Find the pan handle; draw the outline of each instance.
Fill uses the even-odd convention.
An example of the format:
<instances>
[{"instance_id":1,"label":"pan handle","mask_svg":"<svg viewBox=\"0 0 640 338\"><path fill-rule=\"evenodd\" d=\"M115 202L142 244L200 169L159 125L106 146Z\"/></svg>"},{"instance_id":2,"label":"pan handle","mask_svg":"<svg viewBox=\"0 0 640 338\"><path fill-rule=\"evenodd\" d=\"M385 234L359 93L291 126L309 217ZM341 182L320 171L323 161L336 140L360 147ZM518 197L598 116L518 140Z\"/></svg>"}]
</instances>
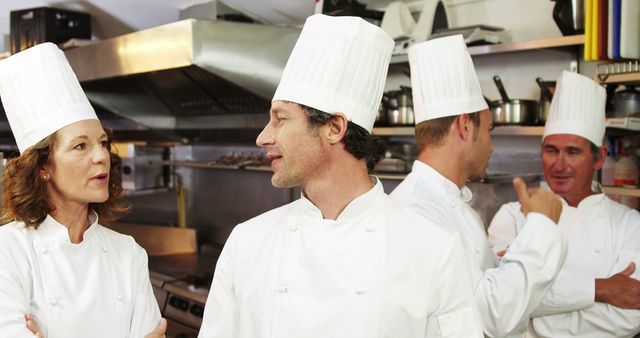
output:
<instances>
[{"instance_id":1,"label":"pan handle","mask_svg":"<svg viewBox=\"0 0 640 338\"><path fill-rule=\"evenodd\" d=\"M494 75L493 79L504 103L510 102L510 100L502 83L501 79L498 75Z\"/></svg>"},{"instance_id":2,"label":"pan handle","mask_svg":"<svg viewBox=\"0 0 640 338\"><path fill-rule=\"evenodd\" d=\"M550 90L549 88L541 77L539 77L535 79L541 90L541 95L544 100L551 101L553 96L553 94Z\"/></svg>"}]
</instances>

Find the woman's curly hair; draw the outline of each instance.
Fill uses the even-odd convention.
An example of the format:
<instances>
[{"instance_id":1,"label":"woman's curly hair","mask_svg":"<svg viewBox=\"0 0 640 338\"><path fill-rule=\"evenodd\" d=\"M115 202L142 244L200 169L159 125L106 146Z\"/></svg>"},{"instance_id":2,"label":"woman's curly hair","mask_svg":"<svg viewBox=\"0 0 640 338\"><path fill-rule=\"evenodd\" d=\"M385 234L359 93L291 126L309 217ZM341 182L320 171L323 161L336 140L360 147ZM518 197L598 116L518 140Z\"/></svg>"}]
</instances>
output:
<instances>
[{"instance_id":1,"label":"woman's curly hair","mask_svg":"<svg viewBox=\"0 0 640 338\"><path fill-rule=\"evenodd\" d=\"M39 176L39 170L51 160L52 149L56 141L57 133L53 133L33 146L29 148L22 154L15 158L9 159L4 170L4 179L3 210L0 219L0 224L5 224L14 221L24 222L27 226L38 227L55 207L49 203L46 182ZM111 150L112 134L107 130L109 140L107 147L110 155L109 196L105 202L99 203L90 203L89 208L97 213L101 224L108 224L118 218L129 209L129 203L122 198L121 171L120 172L121 158Z\"/></svg>"}]
</instances>

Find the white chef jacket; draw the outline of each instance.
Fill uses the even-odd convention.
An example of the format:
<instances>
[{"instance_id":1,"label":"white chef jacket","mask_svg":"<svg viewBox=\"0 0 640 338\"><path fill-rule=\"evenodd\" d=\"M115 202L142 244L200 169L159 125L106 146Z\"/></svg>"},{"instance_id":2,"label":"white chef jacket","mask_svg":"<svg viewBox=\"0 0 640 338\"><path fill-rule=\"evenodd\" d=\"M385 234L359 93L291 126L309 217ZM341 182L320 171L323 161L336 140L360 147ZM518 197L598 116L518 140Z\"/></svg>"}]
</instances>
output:
<instances>
[{"instance_id":1,"label":"white chef jacket","mask_svg":"<svg viewBox=\"0 0 640 338\"><path fill-rule=\"evenodd\" d=\"M83 242L76 244L71 243L65 226L48 216L38 228L27 227L21 222L13 222L0 227L0 337L23 338L35 336L26 328L25 314L32 314L46 338L111 338L122 337L141 338L152 331L160 321L160 313L149 280L146 252L129 236L117 233L98 224L98 216L92 212L91 217L93 222L85 232Z\"/></svg>"},{"instance_id":2,"label":"white chef jacket","mask_svg":"<svg viewBox=\"0 0 640 338\"><path fill-rule=\"evenodd\" d=\"M577 207L571 207L563 199L563 209L559 223L559 228L569 243L567 258L559 275L548 294L533 315L532 325L538 335L544 337L591 337L595 338L618 337L632 337L640 331L640 311L620 309L605 303L594 302L595 295L594 284L596 278L607 278L625 269L631 261L640 267L640 213L613 201L603 194L594 194L582 200ZM489 231L489 239L496 251L506 247L522 230L524 217L520 211L520 203L512 202L502 206L493 219ZM637 268L632 277L640 280L640 268Z\"/></svg>"},{"instance_id":3,"label":"white chef jacket","mask_svg":"<svg viewBox=\"0 0 640 338\"><path fill-rule=\"evenodd\" d=\"M365 338L482 337L481 329L471 298L471 283L458 237L428 223L419 223L412 213L396 204L384 192L378 180L371 190L353 200L335 220L324 219L320 210L305 197L256 217L235 227L218 261L206 307L199 337L268 338Z\"/></svg>"},{"instance_id":4,"label":"white chef jacket","mask_svg":"<svg viewBox=\"0 0 640 338\"><path fill-rule=\"evenodd\" d=\"M415 161L411 172L401 184L392 192L391 197L408 205L423 217L447 229L453 230L461 235L474 283L476 305L481 318L485 334L491 337L521 337L526 330L529 316L546 293L564 261L566 253L566 246L556 224L546 216L538 213L530 213L523 231L514 242L499 265L489 246L483 224L478 215L468 204L472 198L472 193L466 186L461 189L454 183L423 162Z\"/></svg>"}]
</instances>

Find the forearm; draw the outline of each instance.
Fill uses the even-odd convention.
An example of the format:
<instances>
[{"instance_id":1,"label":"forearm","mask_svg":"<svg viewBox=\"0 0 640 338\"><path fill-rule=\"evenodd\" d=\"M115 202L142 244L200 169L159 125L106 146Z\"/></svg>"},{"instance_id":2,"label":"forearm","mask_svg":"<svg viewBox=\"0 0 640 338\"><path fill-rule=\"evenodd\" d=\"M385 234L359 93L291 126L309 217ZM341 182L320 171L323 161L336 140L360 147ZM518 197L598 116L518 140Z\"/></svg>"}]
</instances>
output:
<instances>
[{"instance_id":1,"label":"forearm","mask_svg":"<svg viewBox=\"0 0 640 338\"><path fill-rule=\"evenodd\" d=\"M485 327L485 331L492 336L503 336L510 333L516 328L521 327L545 296L564 261L566 254L566 246L555 224L543 215L531 213L521 233L513 243L501 262L498 268L486 270L476 286L476 298Z\"/></svg>"},{"instance_id":2,"label":"forearm","mask_svg":"<svg viewBox=\"0 0 640 338\"><path fill-rule=\"evenodd\" d=\"M595 286L593 277L586 277L578 273L573 271L565 264L551 286L551 287L536 309L532 312L532 317L544 316L580 310L592 306L594 302Z\"/></svg>"},{"instance_id":3,"label":"forearm","mask_svg":"<svg viewBox=\"0 0 640 338\"><path fill-rule=\"evenodd\" d=\"M621 309L607 304L595 302L593 306L582 310L569 312L550 316L536 317L533 322L536 333L543 337L573 336L606 338L631 337L640 332L640 310L629 310Z\"/></svg>"}]
</instances>

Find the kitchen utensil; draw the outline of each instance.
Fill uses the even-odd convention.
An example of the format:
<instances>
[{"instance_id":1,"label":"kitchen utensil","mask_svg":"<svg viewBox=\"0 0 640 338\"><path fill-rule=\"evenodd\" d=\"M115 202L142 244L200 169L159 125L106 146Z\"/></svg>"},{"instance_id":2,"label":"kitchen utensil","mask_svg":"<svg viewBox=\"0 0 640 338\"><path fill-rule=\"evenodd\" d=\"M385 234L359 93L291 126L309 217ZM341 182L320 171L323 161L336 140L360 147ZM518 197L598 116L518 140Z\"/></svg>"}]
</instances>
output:
<instances>
[{"instance_id":1,"label":"kitchen utensil","mask_svg":"<svg viewBox=\"0 0 640 338\"><path fill-rule=\"evenodd\" d=\"M499 101L500 109L492 109L494 124L499 125L528 125L535 124L538 113L538 102L534 100L524 99L510 99L506 92L499 76L495 75L493 79L503 100Z\"/></svg>"},{"instance_id":2,"label":"kitchen utensil","mask_svg":"<svg viewBox=\"0 0 640 338\"><path fill-rule=\"evenodd\" d=\"M621 0L620 16L620 57L625 58L636 59L640 58L640 33L640 1L636 0Z\"/></svg>"},{"instance_id":3,"label":"kitchen utensil","mask_svg":"<svg viewBox=\"0 0 640 338\"><path fill-rule=\"evenodd\" d=\"M391 126L408 125L414 125L414 116L412 99L410 87L401 86L400 90L389 92L383 96L386 107L386 123Z\"/></svg>"},{"instance_id":4,"label":"kitchen utensil","mask_svg":"<svg viewBox=\"0 0 640 338\"><path fill-rule=\"evenodd\" d=\"M598 60L607 60L607 50L608 46L607 42L608 32L608 0L599 0L598 27Z\"/></svg>"},{"instance_id":5,"label":"kitchen utensil","mask_svg":"<svg viewBox=\"0 0 640 338\"><path fill-rule=\"evenodd\" d=\"M584 61L590 61L594 59L592 53L592 49L593 21L593 14L592 16L593 8L593 4L594 0L585 0L585 32Z\"/></svg>"},{"instance_id":6,"label":"kitchen utensil","mask_svg":"<svg viewBox=\"0 0 640 338\"><path fill-rule=\"evenodd\" d=\"M614 26L613 22L614 22L613 18L614 14L614 0L608 0L607 2L608 6L607 11L607 59L614 59L613 52L613 34Z\"/></svg>"},{"instance_id":7,"label":"kitchen utensil","mask_svg":"<svg viewBox=\"0 0 640 338\"><path fill-rule=\"evenodd\" d=\"M592 7L592 31L591 40L592 38L591 50L592 60L598 60L599 40L599 20L600 0L593 0Z\"/></svg>"},{"instance_id":8,"label":"kitchen utensil","mask_svg":"<svg viewBox=\"0 0 640 338\"><path fill-rule=\"evenodd\" d=\"M620 58L620 28L621 14L620 9L621 11L621 0L612 0L613 2L613 42L613 58L616 59Z\"/></svg>"},{"instance_id":9,"label":"kitchen utensil","mask_svg":"<svg viewBox=\"0 0 640 338\"><path fill-rule=\"evenodd\" d=\"M536 81L540 87L541 93L539 101L539 114L537 120L539 124L545 124L548 114L553 95L554 94L547 84L542 78L538 77ZM555 90L555 81L553 84Z\"/></svg>"},{"instance_id":10,"label":"kitchen utensil","mask_svg":"<svg viewBox=\"0 0 640 338\"><path fill-rule=\"evenodd\" d=\"M621 117L636 116L640 115L640 92L634 87L628 87L623 90L616 92L613 99L614 117Z\"/></svg>"},{"instance_id":11,"label":"kitchen utensil","mask_svg":"<svg viewBox=\"0 0 640 338\"><path fill-rule=\"evenodd\" d=\"M553 11L553 18L563 35L571 35L584 32L584 0L551 0L556 2Z\"/></svg>"}]
</instances>

